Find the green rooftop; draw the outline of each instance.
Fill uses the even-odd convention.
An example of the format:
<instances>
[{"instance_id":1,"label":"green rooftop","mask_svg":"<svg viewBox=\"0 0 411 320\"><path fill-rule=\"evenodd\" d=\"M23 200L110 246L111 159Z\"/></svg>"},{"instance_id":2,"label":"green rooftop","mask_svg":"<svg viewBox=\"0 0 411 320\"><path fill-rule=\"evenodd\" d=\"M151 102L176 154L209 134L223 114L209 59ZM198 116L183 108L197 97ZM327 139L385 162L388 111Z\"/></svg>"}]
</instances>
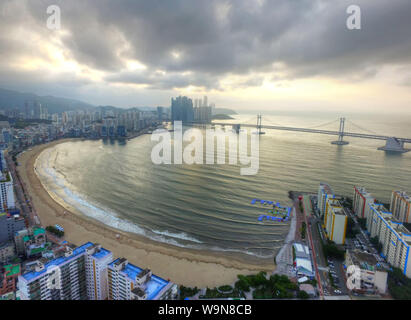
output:
<instances>
[{"instance_id":1,"label":"green rooftop","mask_svg":"<svg viewBox=\"0 0 411 320\"><path fill-rule=\"evenodd\" d=\"M33 248L30 252L31 255L33 255L41 252L45 250L45 248L43 247L39 247L37 248Z\"/></svg>"},{"instance_id":2,"label":"green rooftop","mask_svg":"<svg viewBox=\"0 0 411 320\"><path fill-rule=\"evenodd\" d=\"M33 234L36 236L40 234L45 234L45 229L41 228L36 228L33 230Z\"/></svg>"},{"instance_id":3,"label":"green rooftop","mask_svg":"<svg viewBox=\"0 0 411 320\"><path fill-rule=\"evenodd\" d=\"M4 266L5 270L5 272L6 276L10 276L15 275L20 273L20 266L19 264L13 265L12 264Z\"/></svg>"}]
</instances>

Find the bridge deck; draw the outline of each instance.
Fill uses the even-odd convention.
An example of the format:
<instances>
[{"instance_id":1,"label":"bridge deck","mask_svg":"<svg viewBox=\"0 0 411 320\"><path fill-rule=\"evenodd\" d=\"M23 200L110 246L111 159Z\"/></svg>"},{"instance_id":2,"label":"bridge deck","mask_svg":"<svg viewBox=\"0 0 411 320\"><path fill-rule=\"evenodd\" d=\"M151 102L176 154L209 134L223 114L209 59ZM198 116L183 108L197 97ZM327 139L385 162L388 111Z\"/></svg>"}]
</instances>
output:
<instances>
[{"instance_id":1,"label":"bridge deck","mask_svg":"<svg viewBox=\"0 0 411 320\"><path fill-rule=\"evenodd\" d=\"M261 128L268 129L279 130L294 131L298 132L315 133L322 134L333 135L340 136L340 131L334 131L314 129L299 128L295 127L274 126L266 125L262 125ZM371 139L382 140L386 140L393 137L388 136L356 133L348 132L344 132L342 136L349 136L358 138ZM214 122L211 124L218 125L225 125L232 126L239 125L242 127L256 127L256 124L242 124L224 123ZM407 138L396 138L405 143L411 143L411 139Z\"/></svg>"}]
</instances>

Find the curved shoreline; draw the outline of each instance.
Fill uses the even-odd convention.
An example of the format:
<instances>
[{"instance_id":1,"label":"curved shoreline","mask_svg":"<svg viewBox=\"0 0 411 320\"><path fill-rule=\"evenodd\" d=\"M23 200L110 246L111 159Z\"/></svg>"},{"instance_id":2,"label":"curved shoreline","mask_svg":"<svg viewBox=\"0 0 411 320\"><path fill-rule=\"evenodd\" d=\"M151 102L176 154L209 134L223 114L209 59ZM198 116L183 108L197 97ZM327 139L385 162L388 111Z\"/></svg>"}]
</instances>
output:
<instances>
[{"instance_id":1,"label":"curved shoreline","mask_svg":"<svg viewBox=\"0 0 411 320\"><path fill-rule=\"evenodd\" d=\"M238 274L248 274L263 270L271 272L275 269L274 263L267 263L263 265L261 261L254 263L246 263L238 260L234 254L213 252L174 247L174 246L156 242L139 235L124 232L107 226L98 221L77 213L71 207L63 206L54 200L43 186L35 171L35 161L42 151L58 144L70 141L80 141L77 139L63 139L43 145L36 146L18 156L19 165L17 169L28 190L39 217L44 226L57 224L64 226L66 233L65 239L75 244L79 245L87 241L91 241L99 243L103 246L112 251L115 257L124 256L132 263L143 267L147 267L160 276L173 282L187 286L210 287L234 282ZM120 238L115 238L118 233Z\"/></svg>"}]
</instances>

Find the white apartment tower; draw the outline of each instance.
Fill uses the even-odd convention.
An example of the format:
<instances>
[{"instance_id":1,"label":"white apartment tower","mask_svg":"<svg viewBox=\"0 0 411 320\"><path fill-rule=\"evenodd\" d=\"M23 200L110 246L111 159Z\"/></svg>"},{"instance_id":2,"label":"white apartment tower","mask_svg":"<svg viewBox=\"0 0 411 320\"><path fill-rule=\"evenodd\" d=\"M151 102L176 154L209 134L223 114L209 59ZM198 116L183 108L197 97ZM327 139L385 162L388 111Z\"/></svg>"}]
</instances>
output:
<instances>
[{"instance_id":1,"label":"white apartment tower","mask_svg":"<svg viewBox=\"0 0 411 320\"><path fill-rule=\"evenodd\" d=\"M89 242L73 249L66 245L56 258L49 260L43 258L28 265L32 269L19 276L18 281L18 285L21 295L21 300L73 300L104 299L105 294L107 297L107 282L105 276L109 259L112 255L112 253L98 245ZM105 269L103 263L107 263Z\"/></svg>"},{"instance_id":2,"label":"white apartment tower","mask_svg":"<svg viewBox=\"0 0 411 320\"><path fill-rule=\"evenodd\" d=\"M366 210L368 207L368 205L375 202L375 198L369 193L367 192L365 188L361 187L354 186L353 205L353 210L357 217L360 218L366 218L365 214Z\"/></svg>"},{"instance_id":3,"label":"white apartment tower","mask_svg":"<svg viewBox=\"0 0 411 320\"><path fill-rule=\"evenodd\" d=\"M367 218L367 229L370 233L372 237L377 237L382 246L382 254L388 262L395 267L400 268L407 277L411 277L411 267L409 261L409 254L411 243L411 233L404 227L402 223L397 221L393 216L391 212L389 212L380 204L369 204L370 209Z\"/></svg>"},{"instance_id":4,"label":"white apartment tower","mask_svg":"<svg viewBox=\"0 0 411 320\"><path fill-rule=\"evenodd\" d=\"M404 192L400 191L393 191L391 197L390 207L390 211L392 212L394 217L399 221L401 222L410 223L411 221L410 211L411 207L411 197Z\"/></svg>"},{"instance_id":5,"label":"white apartment tower","mask_svg":"<svg viewBox=\"0 0 411 320\"><path fill-rule=\"evenodd\" d=\"M338 200L329 198L326 202L326 207L324 217L324 224L327 235L329 240L333 241L337 244L344 244L345 242L347 223L347 217L345 213L343 208Z\"/></svg>"},{"instance_id":6,"label":"white apartment tower","mask_svg":"<svg viewBox=\"0 0 411 320\"><path fill-rule=\"evenodd\" d=\"M103 248L98 244L94 244L93 246L86 248L86 257L85 262L86 268L87 290L87 295L89 300L106 300L108 297L108 292L107 267L109 263L113 260L113 256L111 252Z\"/></svg>"},{"instance_id":7,"label":"white apartment tower","mask_svg":"<svg viewBox=\"0 0 411 320\"><path fill-rule=\"evenodd\" d=\"M148 269L142 269L129 263L126 258L119 258L108 265L108 278L109 300L158 300L173 299L177 294L177 286L171 282L163 279L155 275Z\"/></svg>"},{"instance_id":8,"label":"white apartment tower","mask_svg":"<svg viewBox=\"0 0 411 320\"><path fill-rule=\"evenodd\" d=\"M0 210L3 211L10 208L15 208L15 201L13 185L13 180L11 174L7 171L4 175L1 171L0 174L0 204L1 208Z\"/></svg>"}]
</instances>

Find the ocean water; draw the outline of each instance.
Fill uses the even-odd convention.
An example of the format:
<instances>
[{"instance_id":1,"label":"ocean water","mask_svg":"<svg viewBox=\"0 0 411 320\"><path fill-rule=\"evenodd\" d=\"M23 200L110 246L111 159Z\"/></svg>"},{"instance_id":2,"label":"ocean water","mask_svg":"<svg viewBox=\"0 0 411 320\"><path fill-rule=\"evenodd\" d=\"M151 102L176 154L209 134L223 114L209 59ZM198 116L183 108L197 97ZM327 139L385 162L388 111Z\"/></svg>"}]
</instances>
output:
<instances>
[{"instance_id":1,"label":"ocean water","mask_svg":"<svg viewBox=\"0 0 411 320\"><path fill-rule=\"evenodd\" d=\"M272 259L281 246L289 228L289 222L259 222L258 217L267 211L266 207L251 204L251 200L255 198L279 202L283 205L292 205L288 195L288 190L317 191L319 182L328 182L337 194L352 195L354 185L363 185L381 201L388 202L392 189L400 189L411 192L411 153L399 154L389 154L377 149L384 141L346 138L350 145L338 146L329 144L337 137L325 135L284 131L264 130L267 134L260 136L259 173L253 176L240 176L241 165L154 165L151 160L151 151L156 142L151 142L150 135L144 135L121 144L108 141L79 141L60 144L43 152L36 163L37 171L43 183L55 198L68 204L84 214L116 228L145 236L156 241L167 243L183 248L203 249L222 252L233 252L244 258ZM351 132L372 133L402 137L411 137L410 122L404 117L398 116L353 114L347 117L346 130ZM338 115L330 113L283 113L263 114L263 124L276 124L286 126L338 130ZM225 122L257 123L255 115L248 114L235 115L235 120Z\"/></svg>"}]
</instances>

